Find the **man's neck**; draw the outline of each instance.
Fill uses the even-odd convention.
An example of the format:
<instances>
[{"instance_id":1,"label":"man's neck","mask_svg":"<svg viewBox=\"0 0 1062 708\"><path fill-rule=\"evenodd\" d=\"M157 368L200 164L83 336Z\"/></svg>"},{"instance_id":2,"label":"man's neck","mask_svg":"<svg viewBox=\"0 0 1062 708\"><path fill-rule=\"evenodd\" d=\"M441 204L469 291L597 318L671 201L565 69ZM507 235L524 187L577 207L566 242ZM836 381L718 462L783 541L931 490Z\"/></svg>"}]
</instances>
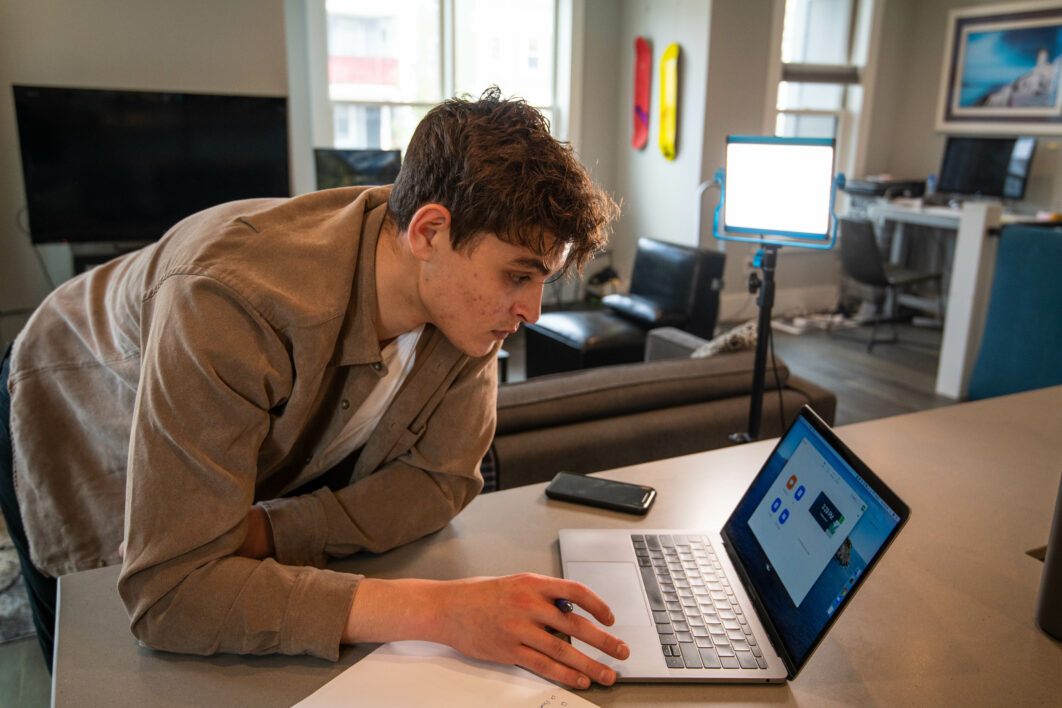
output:
<instances>
[{"instance_id":1,"label":"man's neck","mask_svg":"<svg viewBox=\"0 0 1062 708\"><path fill-rule=\"evenodd\" d=\"M414 329L428 321L418 293L419 271L419 262L411 253L405 234L399 234L392 218L388 214L378 239L375 257L376 290L377 304L375 318L375 327L381 348L399 335Z\"/></svg>"}]
</instances>

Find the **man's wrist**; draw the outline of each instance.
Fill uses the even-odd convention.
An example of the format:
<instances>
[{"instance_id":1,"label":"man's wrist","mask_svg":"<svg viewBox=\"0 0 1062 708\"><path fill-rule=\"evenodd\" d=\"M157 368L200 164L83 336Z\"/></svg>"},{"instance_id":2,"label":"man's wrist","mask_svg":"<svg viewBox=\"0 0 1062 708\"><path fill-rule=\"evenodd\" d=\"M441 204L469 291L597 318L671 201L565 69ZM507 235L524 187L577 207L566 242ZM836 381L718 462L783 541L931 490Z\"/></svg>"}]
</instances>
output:
<instances>
[{"instance_id":1,"label":"man's wrist","mask_svg":"<svg viewBox=\"0 0 1062 708\"><path fill-rule=\"evenodd\" d=\"M433 634L438 630L438 616L445 610L440 607L434 593L443 583L439 581L416 579L399 579L389 580L374 578L364 578L359 583L347 619L341 640L345 644L364 642L385 642L417 639L422 640L437 641Z\"/></svg>"}]
</instances>

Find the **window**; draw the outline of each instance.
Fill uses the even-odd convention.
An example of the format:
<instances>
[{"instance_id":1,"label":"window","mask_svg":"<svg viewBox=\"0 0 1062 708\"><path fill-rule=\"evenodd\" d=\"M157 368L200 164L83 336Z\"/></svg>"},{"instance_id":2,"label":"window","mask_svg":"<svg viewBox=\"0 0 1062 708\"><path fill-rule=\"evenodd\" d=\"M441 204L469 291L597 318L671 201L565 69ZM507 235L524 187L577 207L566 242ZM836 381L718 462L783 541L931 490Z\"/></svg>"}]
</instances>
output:
<instances>
[{"instance_id":1,"label":"window","mask_svg":"<svg viewBox=\"0 0 1062 708\"><path fill-rule=\"evenodd\" d=\"M844 165L851 159L847 148L852 142L855 125L853 117L859 113L862 105L862 69L865 63L874 0L786 0L781 49L781 80L778 84L774 130L777 136L798 137L834 138L837 144L839 164Z\"/></svg>"},{"instance_id":2,"label":"window","mask_svg":"<svg viewBox=\"0 0 1062 708\"><path fill-rule=\"evenodd\" d=\"M325 27L316 32L325 39L326 60L319 63L325 68L327 90L314 98L314 112L331 120L316 120L314 141L319 147L404 149L416 125L429 109L447 97L464 94L477 96L489 86L497 84L506 96L520 96L539 109L554 122L559 113L556 96L558 0L404 0L398 3L375 0L323 0L325 10L317 15Z\"/></svg>"}]
</instances>

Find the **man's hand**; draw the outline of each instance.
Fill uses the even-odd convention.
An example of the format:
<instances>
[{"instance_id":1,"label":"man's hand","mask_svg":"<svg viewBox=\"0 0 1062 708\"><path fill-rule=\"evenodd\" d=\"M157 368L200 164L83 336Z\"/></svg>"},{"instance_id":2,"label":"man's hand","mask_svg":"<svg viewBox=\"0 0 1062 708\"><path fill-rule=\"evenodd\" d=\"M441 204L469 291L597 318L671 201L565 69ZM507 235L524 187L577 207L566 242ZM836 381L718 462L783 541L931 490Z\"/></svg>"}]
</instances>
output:
<instances>
[{"instance_id":1,"label":"man's hand","mask_svg":"<svg viewBox=\"0 0 1062 708\"><path fill-rule=\"evenodd\" d=\"M523 666L545 677L575 688L588 688L592 680L609 686L617 679L612 668L591 659L547 630L551 628L583 641L622 661L630 655L626 644L580 615L561 612L553 602L562 597L583 608L604 625L613 624L613 614L601 598L579 582L527 574L495 578L477 578L449 581L363 579L358 588L343 636L343 642L382 642L409 639L429 640L449 645L470 657Z\"/></svg>"},{"instance_id":2,"label":"man's hand","mask_svg":"<svg viewBox=\"0 0 1062 708\"><path fill-rule=\"evenodd\" d=\"M265 558L273 555L275 551L273 532L268 516L262 507L255 505L251 507L247 518L248 524L248 533L241 546L236 550L235 555L258 559Z\"/></svg>"}]
</instances>

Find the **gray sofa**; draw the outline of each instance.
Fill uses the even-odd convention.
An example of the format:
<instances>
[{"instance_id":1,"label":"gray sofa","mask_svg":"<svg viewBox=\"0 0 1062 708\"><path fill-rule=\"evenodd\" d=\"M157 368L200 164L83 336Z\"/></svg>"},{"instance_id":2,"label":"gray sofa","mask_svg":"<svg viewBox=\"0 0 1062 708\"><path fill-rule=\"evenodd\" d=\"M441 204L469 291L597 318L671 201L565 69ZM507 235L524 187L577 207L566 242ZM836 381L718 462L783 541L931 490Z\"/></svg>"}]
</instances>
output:
<instances>
[{"instance_id":1,"label":"gray sofa","mask_svg":"<svg viewBox=\"0 0 1062 708\"><path fill-rule=\"evenodd\" d=\"M492 467L493 479L487 479L487 488L504 489L550 480L558 470L586 473L732 445L729 435L747 430L754 361L753 351L737 351L704 358L688 357L704 340L671 327L651 331L646 347L647 361L564 372L501 385L498 396L498 426L485 468ZM777 437L783 429L779 413L779 387L786 426L805 402L832 424L837 400L830 391L790 373L782 360L777 358L777 379L768 358L760 438Z\"/></svg>"}]
</instances>

